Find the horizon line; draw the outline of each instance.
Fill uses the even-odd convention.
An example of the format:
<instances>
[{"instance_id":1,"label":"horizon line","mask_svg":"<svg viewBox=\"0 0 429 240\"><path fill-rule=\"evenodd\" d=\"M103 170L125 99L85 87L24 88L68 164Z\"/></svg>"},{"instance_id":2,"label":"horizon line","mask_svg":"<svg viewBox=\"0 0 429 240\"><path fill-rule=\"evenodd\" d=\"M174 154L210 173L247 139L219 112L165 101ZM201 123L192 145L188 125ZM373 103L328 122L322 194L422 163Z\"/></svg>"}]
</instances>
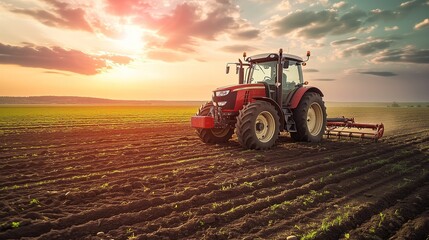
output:
<instances>
[{"instance_id":1,"label":"horizon line","mask_svg":"<svg viewBox=\"0 0 429 240\"><path fill-rule=\"evenodd\" d=\"M133 101L152 102L156 101L169 102L204 102L209 100L185 100L163 99L144 99L146 100L138 99L120 99L110 98L98 97L88 96L66 95L42 95L20 96L5 96L3 94L0 98L23 98L44 97L62 97L87 98L116 101ZM386 101L388 100L382 101L328 101L330 100L324 102L339 103L391 103L395 102L400 103L429 103L429 100L423 101L416 100L410 101L402 101L392 100Z\"/></svg>"}]
</instances>

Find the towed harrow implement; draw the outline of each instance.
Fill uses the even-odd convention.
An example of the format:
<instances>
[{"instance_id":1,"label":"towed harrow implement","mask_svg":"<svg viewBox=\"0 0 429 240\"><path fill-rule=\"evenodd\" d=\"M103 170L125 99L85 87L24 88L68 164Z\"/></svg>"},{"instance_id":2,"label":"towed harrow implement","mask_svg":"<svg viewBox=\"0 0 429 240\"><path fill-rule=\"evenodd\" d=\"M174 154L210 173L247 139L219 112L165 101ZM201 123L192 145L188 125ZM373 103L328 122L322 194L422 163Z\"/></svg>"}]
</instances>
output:
<instances>
[{"instance_id":1,"label":"towed harrow implement","mask_svg":"<svg viewBox=\"0 0 429 240\"><path fill-rule=\"evenodd\" d=\"M340 118L327 118L327 122L325 134L328 138L331 136L335 136L339 138L344 137L352 138L369 139L376 141L382 137L384 132L384 127L383 123L378 124L364 123L356 123L353 118L338 117Z\"/></svg>"}]
</instances>

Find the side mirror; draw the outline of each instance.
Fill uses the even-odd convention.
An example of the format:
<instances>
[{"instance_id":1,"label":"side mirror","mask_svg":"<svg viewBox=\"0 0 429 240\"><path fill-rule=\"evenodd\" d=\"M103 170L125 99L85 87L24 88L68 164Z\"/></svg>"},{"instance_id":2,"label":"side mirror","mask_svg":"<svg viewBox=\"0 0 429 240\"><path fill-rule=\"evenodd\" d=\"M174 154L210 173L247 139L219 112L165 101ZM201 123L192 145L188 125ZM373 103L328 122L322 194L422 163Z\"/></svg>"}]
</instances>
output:
<instances>
[{"instance_id":1,"label":"side mirror","mask_svg":"<svg viewBox=\"0 0 429 240\"><path fill-rule=\"evenodd\" d=\"M283 67L284 69L288 69L289 67L289 60L285 60L283 63Z\"/></svg>"},{"instance_id":2,"label":"side mirror","mask_svg":"<svg viewBox=\"0 0 429 240\"><path fill-rule=\"evenodd\" d=\"M226 74L229 74L230 68L230 66L226 66Z\"/></svg>"}]
</instances>

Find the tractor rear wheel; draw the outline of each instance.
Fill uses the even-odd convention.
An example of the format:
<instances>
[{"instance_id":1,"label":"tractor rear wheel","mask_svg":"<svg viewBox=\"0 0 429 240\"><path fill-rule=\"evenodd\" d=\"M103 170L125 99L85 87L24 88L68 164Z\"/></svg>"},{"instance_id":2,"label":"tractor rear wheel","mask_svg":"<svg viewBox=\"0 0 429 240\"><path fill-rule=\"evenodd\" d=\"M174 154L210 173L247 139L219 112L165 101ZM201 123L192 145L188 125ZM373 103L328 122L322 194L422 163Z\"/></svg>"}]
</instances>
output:
<instances>
[{"instance_id":1,"label":"tractor rear wheel","mask_svg":"<svg viewBox=\"0 0 429 240\"><path fill-rule=\"evenodd\" d=\"M323 139L323 135L325 131L326 125L326 109L322 98L319 94L312 92L306 92L302 98L297 108L293 111L293 115L296 126L297 132L292 132L291 136L294 140L298 141L315 142L319 142Z\"/></svg>"},{"instance_id":2,"label":"tractor rear wheel","mask_svg":"<svg viewBox=\"0 0 429 240\"><path fill-rule=\"evenodd\" d=\"M226 127L224 128L203 129L197 128L199 129L196 129L198 135L204 143L223 143L228 141L232 136L234 132L234 129L230 127ZM212 108L213 104L212 102L208 102L203 105L200 108L197 113L197 116L209 116L210 114L210 109Z\"/></svg>"},{"instance_id":3,"label":"tractor rear wheel","mask_svg":"<svg viewBox=\"0 0 429 240\"><path fill-rule=\"evenodd\" d=\"M261 101L257 101L247 105L241 110L240 110L236 125L236 133L240 144L244 147L250 149L268 149L273 146L278 138L280 129L280 123L278 113L274 106L267 102Z\"/></svg>"}]
</instances>

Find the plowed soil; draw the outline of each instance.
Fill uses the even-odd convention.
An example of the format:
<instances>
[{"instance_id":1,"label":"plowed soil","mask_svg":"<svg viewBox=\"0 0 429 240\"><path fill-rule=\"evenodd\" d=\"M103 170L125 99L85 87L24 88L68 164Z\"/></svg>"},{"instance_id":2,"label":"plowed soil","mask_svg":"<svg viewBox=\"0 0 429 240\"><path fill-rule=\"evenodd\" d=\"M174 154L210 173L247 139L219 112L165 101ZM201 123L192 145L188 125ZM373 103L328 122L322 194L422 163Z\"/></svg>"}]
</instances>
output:
<instances>
[{"instance_id":1,"label":"plowed soil","mask_svg":"<svg viewBox=\"0 0 429 240\"><path fill-rule=\"evenodd\" d=\"M25 239L29 238L52 239L284 239L291 234L304 239L426 239L429 235L429 109L420 109L412 112L392 111L386 121L386 136L378 142L338 139L327 139L319 144L293 142L287 134L282 134L278 143L273 149L265 151L243 150L235 138L225 145L206 145L201 142L187 120L175 121L174 116L167 120L123 121L117 119L110 121L90 121L82 118L62 124L54 121L44 124L43 119L28 126L25 119L0 126L0 239Z\"/></svg>"}]
</instances>

